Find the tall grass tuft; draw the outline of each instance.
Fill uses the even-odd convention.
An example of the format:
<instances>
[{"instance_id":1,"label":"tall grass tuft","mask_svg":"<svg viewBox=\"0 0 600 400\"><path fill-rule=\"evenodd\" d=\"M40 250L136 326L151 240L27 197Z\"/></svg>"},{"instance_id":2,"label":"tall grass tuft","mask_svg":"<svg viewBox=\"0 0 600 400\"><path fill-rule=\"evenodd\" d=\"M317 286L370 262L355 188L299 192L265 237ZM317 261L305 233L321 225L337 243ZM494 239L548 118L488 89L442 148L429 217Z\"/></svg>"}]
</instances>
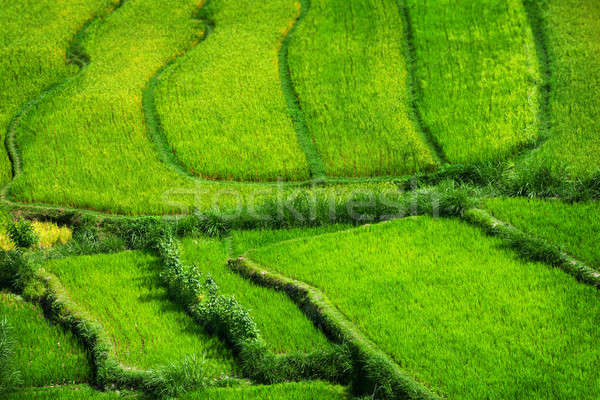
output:
<instances>
[{"instance_id":1,"label":"tall grass tuft","mask_svg":"<svg viewBox=\"0 0 600 400\"><path fill-rule=\"evenodd\" d=\"M207 387L213 374L209 369L204 358L200 358L194 355L184 357L180 363L170 363L153 370L152 370L144 384L144 389L149 395L160 399L165 398L179 397L187 392L194 391Z\"/></svg>"},{"instance_id":2,"label":"tall grass tuft","mask_svg":"<svg viewBox=\"0 0 600 400\"><path fill-rule=\"evenodd\" d=\"M14 350L16 343L12 335L12 327L10 326L7 318L4 316L0 318L0 394L5 394L15 389L21 383L20 372L15 369L15 364L13 360Z\"/></svg>"}]
</instances>

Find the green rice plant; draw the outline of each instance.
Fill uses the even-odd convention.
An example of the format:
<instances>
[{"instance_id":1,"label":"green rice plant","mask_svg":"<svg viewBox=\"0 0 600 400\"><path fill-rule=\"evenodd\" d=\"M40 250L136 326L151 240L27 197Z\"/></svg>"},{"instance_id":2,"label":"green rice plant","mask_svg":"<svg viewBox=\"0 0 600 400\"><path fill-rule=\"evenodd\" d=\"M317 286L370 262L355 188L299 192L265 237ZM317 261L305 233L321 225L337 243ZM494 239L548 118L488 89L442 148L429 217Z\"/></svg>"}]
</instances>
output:
<instances>
[{"instance_id":1,"label":"green rice plant","mask_svg":"<svg viewBox=\"0 0 600 400\"><path fill-rule=\"evenodd\" d=\"M16 343L13 337L13 330L6 316L0 316L0 394L4 394L12 391L21 383L20 378L20 371L17 370L13 361L14 349Z\"/></svg>"},{"instance_id":2,"label":"green rice plant","mask_svg":"<svg viewBox=\"0 0 600 400\"><path fill-rule=\"evenodd\" d=\"M532 157L535 162L541 162L553 168L562 168L566 166L570 175L574 177L587 177L600 169L600 158L598 150L600 143L597 133L600 129L600 118L597 111L600 106L600 45L597 39L600 35L600 26L597 22L597 16L600 11L600 3L592 0L570 0L566 1L554 0L525 0L524 2L534 16L534 23L540 25L539 29L543 31L550 63L551 85L551 94L549 102L551 121L546 142L533 152Z\"/></svg>"},{"instance_id":3,"label":"green rice plant","mask_svg":"<svg viewBox=\"0 0 600 400\"><path fill-rule=\"evenodd\" d=\"M184 180L162 163L147 135L142 108L142 93L147 82L167 63L198 42L203 32L197 21L193 19L198 10L199 2L182 0L152 1L129 0L106 18L92 22L86 29L81 43L91 61L79 75L44 98L23 115L16 129L16 143L22 154L23 173L17 177L11 190L13 197L24 202L40 202L133 213L163 213L169 209L162 199L163 192L171 188L193 188L193 183Z\"/></svg>"},{"instance_id":4,"label":"green rice plant","mask_svg":"<svg viewBox=\"0 0 600 400\"><path fill-rule=\"evenodd\" d=\"M521 0L495 1L446 0L429 2L406 0L406 12L411 24L414 53L414 77L417 105L424 124L439 143L448 162L469 164L502 159L537 140L539 133L539 124L541 69L533 35Z\"/></svg>"},{"instance_id":5,"label":"green rice plant","mask_svg":"<svg viewBox=\"0 0 600 400\"><path fill-rule=\"evenodd\" d=\"M326 338L292 302L282 293L270 290L251 283L229 269L227 265L228 252L224 244L220 240L201 238L185 239L182 243L182 260L186 263L195 265L201 273L210 275L215 280L223 294L233 296L244 308L248 309L270 351L278 354L296 351L309 352L316 349L325 348L329 346Z\"/></svg>"},{"instance_id":6,"label":"green rice plant","mask_svg":"<svg viewBox=\"0 0 600 400\"><path fill-rule=\"evenodd\" d=\"M264 181L282 178L288 180L306 180L309 176L306 158L299 145L281 88L278 71L278 49L283 38L298 14L298 7L293 0L255 2L248 0L211 0L202 8L201 17L213 28L207 38L161 74L156 89L156 107L170 149L187 169L196 175L211 179Z\"/></svg>"},{"instance_id":7,"label":"green rice plant","mask_svg":"<svg viewBox=\"0 0 600 400\"><path fill-rule=\"evenodd\" d=\"M100 323L109 336L112 344L112 353L120 363L134 368L143 369L153 368L173 362L178 362L188 355L206 356L208 368L216 374L221 372L230 373L234 368L233 356L223 343L216 338L209 336L186 315L183 309L170 301L168 291L160 282L160 266L156 258L141 252L126 252L109 255L103 255L72 257L48 262L44 268L57 275L64 286L70 298L89 313L92 318Z\"/></svg>"},{"instance_id":8,"label":"green rice plant","mask_svg":"<svg viewBox=\"0 0 600 400\"><path fill-rule=\"evenodd\" d=\"M181 400L235 400L239 399L254 400L340 400L349 398L343 387L323 382L310 382L286 383L276 385L260 386L250 386L227 388L213 388L197 393L189 393L181 397Z\"/></svg>"},{"instance_id":9,"label":"green rice plant","mask_svg":"<svg viewBox=\"0 0 600 400\"><path fill-rule=\"evenodd\" d=\"M596 311L600 300L598 291L593 287L582 285L559 269L553 269L544 264L521 261L496 238L486 238L483 232L458 220L417 217L277 244L249 252L248 257L275 271L300 280L318 288L370 339L419 381L443 396L458 399L489 398L518 399L532 398L561 399L569 397L594 398L599 389L595 365L600 359L600 353L597 347L599 315Z\"/></svg>"},{"instance_id":10,"label":"green rice plant","mask_svg":"<svg viewBox=\"0 0 600 400\"><path fill-rule=\"evenodd\" d=\"M331 176L380 176L410 174L419 171L430 172L436 168L436 158L419 133L419 128L411 119L411 103L405 43L405 26L395 0L313 0L306 15L300 22L290 41L288 54L291 77L313 141L323 161L326 173ZM310 1L302 0L302 7L307 8Z\"/></svg>"},{"instance_id":11,"label":"green rice plant","mask_svg":"<svg viewBox=\"0 0 600 400\"><path fill-rule=\"evenodd\" d=\"M57 385L66 385L91 382L92 377L92 370L88 355L75 336L68 332L64 332L60 327L50 325L46 320L42 309L38 306L24 301L21 297L5 292L0 292L0 317L8 314L13 331L13 338L16 342L14 348L14 356L15 369L21 372L21 386L28 388L31 387Z\"/></svg>"},{"instance_id":12,"label":"green rice plant","mask_svg":"<svg viewBox=\"0 0 600 400\"><path fill-rule=\"evenodd\" d=\"M0 140L4 143L6 133L15 115L31 100L39 96L46 90L76 73L78 68L65 62L69 41L82 26L95 15L105 14L109 8L116 4L117 0L83 0L69 1L65 0L49 1L24 0L16 2L4 2L0 14L0 23L3 33L0 39L0 112ZM11 164L3 146L0 152L0 185L6 184L11 178Z\"/></svg>"},{"instance_id":13,"label":"green rice plant","mask_svg":"<svg viewBox=\"0 0 600 400\"><path fill-rule=\"evenodd\" d=\"M597 201L591 202L570 204L556 200L543 200L524 198L492 198L482 200L483 207L497 218L503 221L507 222L528 233L538 236L558 245L563 246L567 253L588 263L593 267L600 270L600 252L598 248L597 237L600 230L600 205Z\"/></svg>"},{"instance_id":14,"label":"green rice plant","mask_svg":"<svg viewBox=\"0 0 600 400\"><path fill-rule=\"evenodd\" d=\"M35 389L28 389L7 395L6 400L78 400L83 399L98 400L128 398L135 398L135 396L123 396L118 392L102 392L94 390L88 386L78 385L74 385L70 386L50 387Z\"/></svg>"},{"instance_id":15,"label":"green rice plant","mask_svg":"<svg viewBox=\"0 0 600 400\"><path fill-rule=\"evenodd\" d=\"M237 257L242 256L248 251L255 248L260 248L275 244L283 241L292 240L297 240L301 238L310 237L344 230L348 230L354 227L353 225L341 224L331 224L317 227L305 228L275 229L236 231L230 232L231 244L231 257Z\"/></svg>"}]
</instances>

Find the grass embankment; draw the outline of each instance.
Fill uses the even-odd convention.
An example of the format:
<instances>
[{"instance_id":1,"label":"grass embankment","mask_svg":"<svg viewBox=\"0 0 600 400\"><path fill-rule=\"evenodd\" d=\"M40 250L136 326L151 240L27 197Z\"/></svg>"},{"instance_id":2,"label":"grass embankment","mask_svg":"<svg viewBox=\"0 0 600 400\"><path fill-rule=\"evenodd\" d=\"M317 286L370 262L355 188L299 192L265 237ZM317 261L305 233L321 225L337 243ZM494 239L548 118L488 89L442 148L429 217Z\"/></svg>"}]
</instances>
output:
<instances>
[{"instance_id":1,"label":"grass embankment","mask_svg":"<svg viewBox=\"0 0 600 400\"><path fill-rule=\"evenodd\" d=\"M198 10L199 3L182 0L154 1L128 0L117 10L104 19L95 21L86 30L82 45L91 62L76 78L44 100L23 116L17 130L17 143L23 155L23 175L16 179L12 192L18 201L39 202L132 213L140 212L161 213L169 209L162 200L162 193L169 188L193 187L160 161L153 144L148 140L142 109L142 95L145 85L160 68L196 43L203 32L197 20L192 19Z\"/></svg>"},{"instance_id":2,"label":"grass embankment","mask_svg":"<svg viewBox=\"0 0 600 400\"><path fill-rule=\"evenodd\" d=\"M419 217L310 238L290 241L250 252L249 257L276 271L311 284L324 291L331 301L375 343L390 355L417 379L441 394L456 399L499 397L506 399L542 398L561 399L566 397L593 398L599 389L595 371L600 355L597 346L600 318L596 312L600 299L597 289L580 284L560 270L538 263L527 263L520 260L496 238L486 238L484 233L457 220L434 220L428 217Z\"/></svg>"},{"instance_id":3,"label":"grass embankment","mask_svg":"<svg viewBox=\"0 0 600 400\"><path fill-rule=\"evenodd\" d=\"M59 326L50 326L49 322L45 320L43 310L38 306L24 301L21 297L5 292L0 292L0 318L6 316L13 331L13 337L16 341L14 357L15 368L20 371L22 386L28 388L55 385L64 385L90 382L92 378L92 370L88 356L76 337L69 332L64 332Z\"/></svg>"},{"instance_id":4,"label":"grass embankment","mask_svg":"<svg viewBox=\"0 0 600 400\"><path fill-rule=\"evenodd\" d=\"M173 362L179 362L186 355L194 354L200 357L206 355L208 367L212 368L216 377L220 372L229 373L234 369L233 357L230 350L218 339L210 336L187 315L184 310L169 299L168 291L161 283L159 275L160 263L156 258L141 252L126 252L117 254L73 257L47 263L44 268L57 275L72 300L86 310L92 318L98 321L108 333L117 359L124 365L141 369L147 369Z\"/></svg>"},{"instance_id":5,"label":"grass embankment","mask_svg":"<svg viewBox=\"0 0 600 400\"><path fill-rule=\"evenodd\" d=\"M184 395L181 400L195 400L199 399L208 400L235 400L239 399L252 400L335 400L349 399L343 387L321 382L304 382L300 383L286 383L276 385L210 389L199 393L192 393Z\"/></svg>"},{"instance_id":6,"label":"grass embankment","mask_svg":"<svg viewBox=\"0 0 600 400\"><path fill-rule=\"evenodd\" d=\"M531 144L538 137L539 129L540 89L538 85L541 81L540 66L533 35L521 0L495 1L446 0L431 2L408 0L406 4L406 13L411 23L414 53L414 65L417 105L425 126L439 143L449 163L472 163L495 160L506 157L522 146Z\"/></svg>"},{"instance_id":7,"label":"grass embankment","mask_svg":"<svg viewBox=\"0 0 600 400\"><path fill-rule=\"evenodd\" d=\"M409 174L418 171L432 171L436 164L435 158L420 135L418 128L411 118L411 106L404 43L406 39L401 15L395 0L369 1L318 0L310 3L310 10L300 22L290 41L288 55L290 72L311 136L322 159L328 176L377 176ZM308 6L309 1L301 1L303 6Z\"/></svg>"},{"instance_id":8,"label":"grass embankment","mask_svg":"<svg viewBox=\"0 0 600 400\"><path fill-rule=\"evenodd\" d=\"M13 393L6 395L6 400L73 400L88 399L93 400L116 399L125 398L116 392L102 392L94 390L87 386L63 386L65 387L46 388L35 390L29 390Z\"/></svg>"},{"instance_id":9,"label":"grass embankment","mask_svg":"<svg viewBox=\"0 0 600 400\"><path fill-rule=\"evenodd\" d=\"M2 28L2 35L0 39L0 83L0 141L4 143L6 133L13 118L27 103L41 95L44 91L77 73L78 66L67 64L67 52L71 39L82 26L95 15L102 15L117 4L118 0L81 0L71 1L25 0L16 2L3 2L0 14L0 24ZM0 185L6 184L11 178L11 163L3 146L0 151Z\"/></svg>"},{"instance_id":10,"label":"grass embankment","mask_svg":"<svg viewBox=\"0 0 600 400\"><path fill-rule=\"evenodd\" d=\"M600 252L598 248L598 232L600 232L600 206L599 202L576 203L570 204L555 200L545 200L522 198L493 198L483 200L484 208L488 210L492 215L501 220L507 222L524 231L563 247L568 254L588 263L592 267L600 270Z\"/></svg>"},{"instance_id":11,"label":"grass embankment","mask_svg":"<svg viewBox=\"0 0 600 400\"><path fill-rule=\"evenodd\" d=\"M185 262L196 265L202 273L209 274L214 278L224 295L231 295L245 308L249 310L252 319L256 322L262 338L266 341L271 351L278 353L297 351L309 352L319 348L327 347L328 343L325 337L302 313L289 299L284 293L273 291L249 282L228 268L227 263L229 255L225 245L220 240L199 238L184 240L182 244L183 253L182 258Z\"/></svg>"},{"instance_id":12,"label":"grass embankment","mask_svg":"<svg viewBox=\"0 0 600 400\"><path fill-rule=\"evenodd\" d=\"M156 106L166 137L178 159L194 174L211 179L273 181L280 177L286 180L306 180L309 176L306 158L299 145L282 91L278 68L278 49L287 31L293 24L299 11L293 0L258 2L247 0L221 0L208 2L202 9L201 18L214 25L214 29L202 44L196 47L160 75L156 92Z\"/></svg>"},{"instance_id":13,"label":"grass embankment","mask_svg":"<svg viewBox=\"0 0 600 400\"><path fill-rule=\"evenodd\" d=\"M547 141L533 153L533 160L560 170L567 167L567 173L575 177L586 177L600 169L600 135L600 117L598 113L600 106L600 35L600 25L597 17L600 12L600 3L593 0L545 0L539 1L525 0L526 6L530 8L533 14L533 23L540 24L545 36L551 68L551 94L549 103L551 122Z\"/></svg>"}]
</instances>

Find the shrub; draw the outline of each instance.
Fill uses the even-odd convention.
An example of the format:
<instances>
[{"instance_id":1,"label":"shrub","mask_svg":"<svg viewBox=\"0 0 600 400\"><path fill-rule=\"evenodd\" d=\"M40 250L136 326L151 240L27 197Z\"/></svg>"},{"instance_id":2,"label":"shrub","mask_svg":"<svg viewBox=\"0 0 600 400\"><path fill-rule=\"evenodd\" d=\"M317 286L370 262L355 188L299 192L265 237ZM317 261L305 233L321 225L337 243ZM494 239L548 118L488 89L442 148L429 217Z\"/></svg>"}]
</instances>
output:
<instances>
[{"instance_id":1,"label":"shrub","mask_svg":"<svg viewBox=\"0 0 600 400\"><path fill-rule=\"evenodd\" d=\"M194 355L186 356L180 363L171 363L160 367L154 370L148 376L145 383L145 389L152 397L163 398L177 397L187 392L197 390L206 387L209 382L210 371L208 371L204 357L199 358Z\"/></svg>"},{"instance_id":2,"label":"shrub","mask_svg":"<svg viewBox=\"0 0 600 400\"><path fill-rule=\"evenodd\" d=\"M21 218L16 222L10 221L7 225L7 231L10 238L18 248L24 248L26 249L38 244L39 244L39 235L31 221L23 220L25 219Z\"/></svg>"}]
</instances>

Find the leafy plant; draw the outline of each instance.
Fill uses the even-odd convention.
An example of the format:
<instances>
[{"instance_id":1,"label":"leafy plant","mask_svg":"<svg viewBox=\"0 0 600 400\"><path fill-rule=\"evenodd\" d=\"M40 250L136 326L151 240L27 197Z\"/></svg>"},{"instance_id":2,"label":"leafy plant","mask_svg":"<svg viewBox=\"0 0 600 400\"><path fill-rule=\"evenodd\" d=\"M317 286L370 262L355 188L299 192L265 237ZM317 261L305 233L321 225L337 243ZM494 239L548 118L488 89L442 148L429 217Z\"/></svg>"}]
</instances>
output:
<instances>
[{"instance_id":1,"label":"leafy plant","mask_svg":"<svg viewBox=\"0 0 600 400\"><path fill-rule=\"evenodd\" d=\"M26 220L20 217L17 222L11 221L6 226L8 234L10 238L15 244L19 248L23 249L27 249L32 247L38 244L40 240L39 235L35 227L31 221Z\"/></svg>"}]
</instances>

